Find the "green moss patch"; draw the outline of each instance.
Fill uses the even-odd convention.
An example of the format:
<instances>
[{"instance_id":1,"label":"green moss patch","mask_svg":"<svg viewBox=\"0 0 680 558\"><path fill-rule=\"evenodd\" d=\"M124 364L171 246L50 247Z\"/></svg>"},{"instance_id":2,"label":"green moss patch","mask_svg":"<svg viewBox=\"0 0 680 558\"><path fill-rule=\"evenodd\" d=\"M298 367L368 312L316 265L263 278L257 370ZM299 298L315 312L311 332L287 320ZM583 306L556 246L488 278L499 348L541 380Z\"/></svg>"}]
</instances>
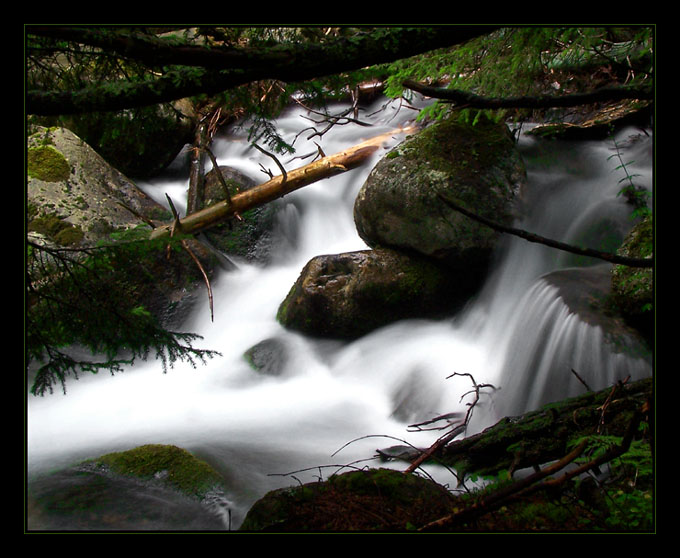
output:
<instances>
[{"instance_id":1,"label":"green moss patch","mask_svg":"<svg viewBox=\"0 0 680 558\"><path fill-rule=\"evenodd\" d=\"M29 222L27 227L28 231L39 232L59 245L66 246L78 244L84 238L84 233L80 227L67 222L55 215L43 215L33 219Z\"/></svg>"},{"instance_id":2,"label":"green moss patch","mask_svg":"<svg viewBox=\"0 0 680 558\"><path fill-rule=\"evenodd\" d=\"M639 268L617 265L612 272L612 292L609 303L616 309L635 327L651 338L653 329L654 275L654 268ZM622 256L644 258L653 256L653 221L651 216L644 219L637 225L632 230L617 253Z\"/></svg>"},{"instance_id":3,"label":"green moss patch","mask_svg":"<svg viewBox=\"0 0 680 558\"><path fill-rule=\"evenodd\" d=\"M29 148L27 154L27 172L30 177L49 182L58 182L68 180L71 171L70 166L63 154L51 145L43 145L38 147Z\"/></svg>"},{"instance_id":4,"label":"green moss patch","mask_svg":"<svg viewBox=\"0 0 680 558\"><path fill-rule=\"evenodd\" d=\"M131 450L104 455L95 460L95 463L109 467L114 472L124 475L134 476L144 479L162 479L168 484L186 494L201 498L217 486L222 483L222 478L211 466L195 457L187 451L172 445L161 445L154 444L137 447Z\"/></svg>"}]
</instances>

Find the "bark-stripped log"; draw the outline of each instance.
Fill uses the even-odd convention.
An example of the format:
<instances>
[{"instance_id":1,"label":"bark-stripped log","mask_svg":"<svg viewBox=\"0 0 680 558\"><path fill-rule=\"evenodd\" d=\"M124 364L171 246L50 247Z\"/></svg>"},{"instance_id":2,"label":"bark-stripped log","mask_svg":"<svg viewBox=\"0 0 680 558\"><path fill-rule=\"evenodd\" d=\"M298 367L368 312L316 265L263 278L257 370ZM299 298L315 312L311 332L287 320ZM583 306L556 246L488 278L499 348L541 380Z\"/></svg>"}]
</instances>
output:
<instances>
[{"instance_id":1,"label":"bark-stripped log","mask_svg":"<svg viewBox=\"0 0 680 558\"><path fill-rule=\"evenodd\" d=\"M334 155L328 156L287 173L286 177L279 175L268 181L231 197L231 202L224 200L180 219L175 231L185 234L194 234L208 228L255 207L271 202L291 192L322 179L330 177L357 167L366 162L369 158L381 145L395 134L410 131L407 129L398 129L375 137ZM155 228L151 234L151 239L168 237L174 224L170 223Z\"/></svg>"}]
</instances>

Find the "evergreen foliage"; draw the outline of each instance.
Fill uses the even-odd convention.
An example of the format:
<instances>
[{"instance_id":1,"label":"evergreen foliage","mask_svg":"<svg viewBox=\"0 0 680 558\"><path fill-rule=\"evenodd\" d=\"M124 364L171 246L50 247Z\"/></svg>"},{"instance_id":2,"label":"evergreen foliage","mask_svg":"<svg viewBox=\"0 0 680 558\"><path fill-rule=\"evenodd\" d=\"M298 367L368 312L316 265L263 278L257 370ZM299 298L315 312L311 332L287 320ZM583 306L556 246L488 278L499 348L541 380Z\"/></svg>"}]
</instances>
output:
<instances>
[{"instance_id":1,"label":"evergreen foliage","mask_svg":"<svg viewBox=\"0 0 680 558\"><path fill-rule=\"evenodd\" d=\"M592 90L604 84L613 85L618 83L635 84L652 82L652 63L653 29L649 27L612 28L584 27L551 27L529 26L504 28L472 40L459 47L437 50L413 58L396 61L388 67L389 75L386 81L386 95L394 97L408 94L402 84L408 79L426 83L446 83L447 87L488 97L503 97L566 93ZM437 103L424 111L423 116L440 117L448 108L442 103Z\"/></svg>"},{"instance_id":2,"label":"evergreen foliage","mask_svg":"<svg viewBox=\"0 0 680 558\"><path fill-rule=\"evenodd\" d=\"M167 331L139 301L138 282L130 280L136 274L146 272L140 262L148 261L149 255L162 249L158 242L149 241L143 228L122 234L126 238L87 249L53 247L27 242L27 290L26 343L28 362L40 363L29 391L36 396L51 393L57 384L65 391L67 376L77 378L79 371L95 373L105 369L113 373L139 359L146 359L152 354L161 360L164 372L179 359L193 364L215 355L215 351L194 348L192 343L201 338L196 334ZM80 347L91 353L93 359L74 356L74 347Z\"/></svg>"}]
</instances>

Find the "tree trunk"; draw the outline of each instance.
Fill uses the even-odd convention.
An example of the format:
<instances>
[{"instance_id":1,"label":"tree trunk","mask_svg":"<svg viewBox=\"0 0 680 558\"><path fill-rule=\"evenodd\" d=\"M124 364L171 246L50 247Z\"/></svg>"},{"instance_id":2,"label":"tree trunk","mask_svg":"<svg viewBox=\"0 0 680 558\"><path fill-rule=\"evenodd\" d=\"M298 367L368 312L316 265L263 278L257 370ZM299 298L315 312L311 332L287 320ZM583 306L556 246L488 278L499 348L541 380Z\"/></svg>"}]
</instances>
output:
<instances>
[{"instance_id":1,"label":"tree trunk","mask_svg":"<svg viewBox=\"0 0 680 558\"><path fill-rule=\"evenodd\" d=\"M382 143L396 133L402 133L409 130L395 130L375 137L334 155L328 156L282 175L277 176L268 181L248 190L234 195L230 200L224 200L180 219L176 230L184 234L194 234L222 222L245 211L272 201L298 189L322 179L330 177L357 167L366 162ZM173 227L173 223L158 226L151 234L151 239L163 238L169 235Z\"/></svg>"},{"instance_id":2,"label":"tree trunk","mask_svg":"<svg viewBox=\"0 0 680 558\"><path fill-rule=\"evenodd\" d=\"M203 153L206 145L207 127L206 123L200 122L197 127L194 144L192 151L189 186L187 201L187 214L194 213L202 208L204 196L204 164Z\"/></svg>"}]
</instances>

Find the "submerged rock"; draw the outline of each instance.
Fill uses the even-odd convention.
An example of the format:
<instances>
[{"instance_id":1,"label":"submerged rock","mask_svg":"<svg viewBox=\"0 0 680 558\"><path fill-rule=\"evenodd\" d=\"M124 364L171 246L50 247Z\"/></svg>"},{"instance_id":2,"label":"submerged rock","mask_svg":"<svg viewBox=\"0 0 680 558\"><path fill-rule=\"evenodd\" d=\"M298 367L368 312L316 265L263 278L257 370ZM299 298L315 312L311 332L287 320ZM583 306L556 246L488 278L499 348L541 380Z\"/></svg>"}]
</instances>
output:
<instances>
[{"instance_id":1,"label":"submerged rock","mask_svg":"<svg viewBox=\"0 0 680 558\"><path fill-rule=\"evenodd\" d=\"M420 256L411 256L393 250L381 249L320 256L309 261L278 310L277 318L284 326L315 336L342 338L355 338L400 319L420 317L437 317L458 306L468 298L470 285L438 264Z\"/></svg>"},{"instance_id":2,"label":"submerged rock","mask_svg":"<svg viewBox=\"0 0 680 558\"><path fill-rule=\"evenodd\" d=\"M526 171L506 125L482 118L474 124L464 123L453 117L427 128L403 142L378 162L358 194L354 208L354 219L360 236L369 246L411 250L436 258L455 268L471 271L486 268L497 243L498 233L446 206L439 196L443 196L475 213L499 223L510 225L516 215L520 192L526 181Z\"/></svg>"},{"instance_id":3,"label":"submerged rock","mask_svg":"<svg viewBox=\"0 0 680 558\"><path fill-rule=\"evenodd\" d=\"M112 453L42 477L30 483L28 497L28 525L30 530L142 530L224 530L228 503L222 491L223 478L206 463L179 447L166 445L146 445L128 451Z\"/></svg>"},{"instance_id":4,"label":"submerged rock","mask_svg":"<svg viewBox=\"0 0 680 558\"><path fill-rule=\"evenodd\" d=\"M282 372L289 359L288 348L283 340L276 338L269 338L258 343L249 349L244 353L244 357L253 369L262 374L269 376L279 376Z\"/></svg>"}]
</instances>

